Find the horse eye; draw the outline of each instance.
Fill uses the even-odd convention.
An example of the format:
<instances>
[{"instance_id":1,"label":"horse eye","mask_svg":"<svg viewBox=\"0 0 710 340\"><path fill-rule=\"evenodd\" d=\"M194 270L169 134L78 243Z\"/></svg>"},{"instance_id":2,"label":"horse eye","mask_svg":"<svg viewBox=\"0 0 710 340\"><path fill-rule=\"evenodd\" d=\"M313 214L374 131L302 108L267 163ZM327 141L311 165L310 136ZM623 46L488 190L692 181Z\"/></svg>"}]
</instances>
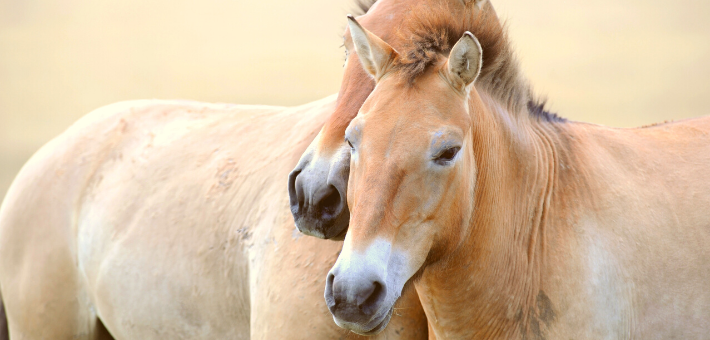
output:
<instances>
[{"instance_id":1,"label":"horse eye","mask_svg":"<svg viewBox=\"0 0 710 340\"><path fill-rule=\"evenodd\" d=\"M440 165L446 165L452 161L455 157L461 148L459 147L452 147L445 150L438 155L434 160L434 162Z\"/></svg>"},{"instance_id":2,"label":"horse eye","mask_svg":"<svg viewBox=\"0 0 710 340\"><path fill-rule=\"evenodd\" d=\"M347 144L348 144L352 151L353 149L354 151L354 148L351 142L349 141L351 140L346 139Z\"/></svg>"}]
</instances>

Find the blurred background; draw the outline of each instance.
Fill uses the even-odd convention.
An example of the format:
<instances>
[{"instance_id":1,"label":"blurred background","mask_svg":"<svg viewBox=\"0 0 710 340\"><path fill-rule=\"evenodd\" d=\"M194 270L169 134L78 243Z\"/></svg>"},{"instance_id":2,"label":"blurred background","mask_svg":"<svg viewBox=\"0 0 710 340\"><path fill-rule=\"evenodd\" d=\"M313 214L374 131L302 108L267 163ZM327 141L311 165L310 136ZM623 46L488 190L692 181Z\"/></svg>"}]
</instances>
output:
<instances>
[{"instance_id":1,"label":"blurred background","mask_svg":"<svg viewBox=\"0 0 710 340\"><path fill-rule=\"evenodd\" d=\"M343 50L339 48L346 15L355 8L353 0L231 0L100 0L0 0L0 198L16 174L33 152L88 111L116 101L144 98L179 99L256 104L295 105L312 101L337 92L342 74ZM710 31L710 2L695 0L630 0L604 1L561 0L492 0L500 16L507 19L512 39L524 69L537 92L549 98L550 108L565 118L627 128L659 121L710 114Z\"/></svg>"}]
</instances>

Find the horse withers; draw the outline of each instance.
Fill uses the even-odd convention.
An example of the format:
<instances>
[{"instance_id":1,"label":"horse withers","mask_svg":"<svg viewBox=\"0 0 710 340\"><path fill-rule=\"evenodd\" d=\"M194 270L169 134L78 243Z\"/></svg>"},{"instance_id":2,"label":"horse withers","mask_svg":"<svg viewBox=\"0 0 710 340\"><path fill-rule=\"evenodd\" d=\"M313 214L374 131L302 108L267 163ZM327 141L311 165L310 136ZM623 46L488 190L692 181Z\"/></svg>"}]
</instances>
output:
<instances>
[{"instance_id":1,"label":"horse withers","mask_svg":"<svg viewBox=\"0 0 710 340\"><path fill-rule=\"evenodd\" d=\"M618 129L564 121L537 104L503 37L500 45L482 48L475 36L502 35L448 20L446 13L429 10L417 21L405 25L413 37L408 49L397 50L349 18L350 31L363 67L378 83L346 131L346 141L352 148L347 197L351 218L344 246L326 281L325 301L339 326L365 335L385 329L396 301L412 285L418 292L434 335L439 339L530 338L555 339L701 339L710 332L710 213L710 118L701 118L637 129ZM495 69L497 86L477 81L486 66Z\"/></svg>"}]
</instances>

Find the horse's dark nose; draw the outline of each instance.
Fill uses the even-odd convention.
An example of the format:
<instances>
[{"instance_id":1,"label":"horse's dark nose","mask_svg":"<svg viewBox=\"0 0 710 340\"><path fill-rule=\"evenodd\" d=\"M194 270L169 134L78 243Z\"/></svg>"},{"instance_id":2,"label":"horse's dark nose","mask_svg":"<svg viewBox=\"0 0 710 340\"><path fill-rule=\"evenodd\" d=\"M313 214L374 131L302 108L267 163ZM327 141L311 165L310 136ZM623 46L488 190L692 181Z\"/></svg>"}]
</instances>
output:
<instances>
[{"instance_id":1,"label":"horse's dark nose","mask_svg":"<svg viewBox=\"0 0 710 340\"><path fill-rule=\"evenodd\" d=\"M290 208L297 226L300 231L308 235L326 239L343 238L349 221L349 214L345 198L347 178L343 180L328 178L328 173L311 171L311 167L301 171L297 168L289 176L289 184Z\"/></svg>"},{"instance_id":2,"label":"horse's dark nose","mask_svg":"<svg viewBox=\"0 0 710 340\"><path fill-rule=\"evenodd\" d=\"M327 278L325 293L325 297L326 303L331 313L337 318L351 323L368 324L373 317L380 308L386 297L386 289L384 284L381 280L374 278L359 277L353 278L340 278L331 272Z\"/></svg>"}]
</instances>

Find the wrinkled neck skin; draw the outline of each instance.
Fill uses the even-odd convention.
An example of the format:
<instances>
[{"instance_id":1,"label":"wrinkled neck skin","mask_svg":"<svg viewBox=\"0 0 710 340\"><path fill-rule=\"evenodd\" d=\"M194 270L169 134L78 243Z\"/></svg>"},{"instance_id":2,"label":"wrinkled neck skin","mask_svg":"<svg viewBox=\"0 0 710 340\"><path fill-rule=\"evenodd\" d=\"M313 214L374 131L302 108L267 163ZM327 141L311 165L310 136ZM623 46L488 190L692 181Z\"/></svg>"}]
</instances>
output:
<instances>
[{"instance_id":1,"label":"wrinkled neck skin","mask_svg":"<svg viewBox=\"0 0 710 340\"><path fill-rule=\"evenodd\" d=\"M484 110L472 109L472 130L470 135L475 167L474 207L473 219L460 244L438 261L425 268L415 286L423 303L432 330L438 339L490 339L537 338L554 316L547 294L553 293L543 285L550 230L548 216L552 194L560 181L553 165L559 162L561 156L555 130L565 128L560 124L541 121L525 113L511 114L484 93L480 93ZM474 100L469 100L470 105L477 105Z\"/></svg>"}]
</instances>

